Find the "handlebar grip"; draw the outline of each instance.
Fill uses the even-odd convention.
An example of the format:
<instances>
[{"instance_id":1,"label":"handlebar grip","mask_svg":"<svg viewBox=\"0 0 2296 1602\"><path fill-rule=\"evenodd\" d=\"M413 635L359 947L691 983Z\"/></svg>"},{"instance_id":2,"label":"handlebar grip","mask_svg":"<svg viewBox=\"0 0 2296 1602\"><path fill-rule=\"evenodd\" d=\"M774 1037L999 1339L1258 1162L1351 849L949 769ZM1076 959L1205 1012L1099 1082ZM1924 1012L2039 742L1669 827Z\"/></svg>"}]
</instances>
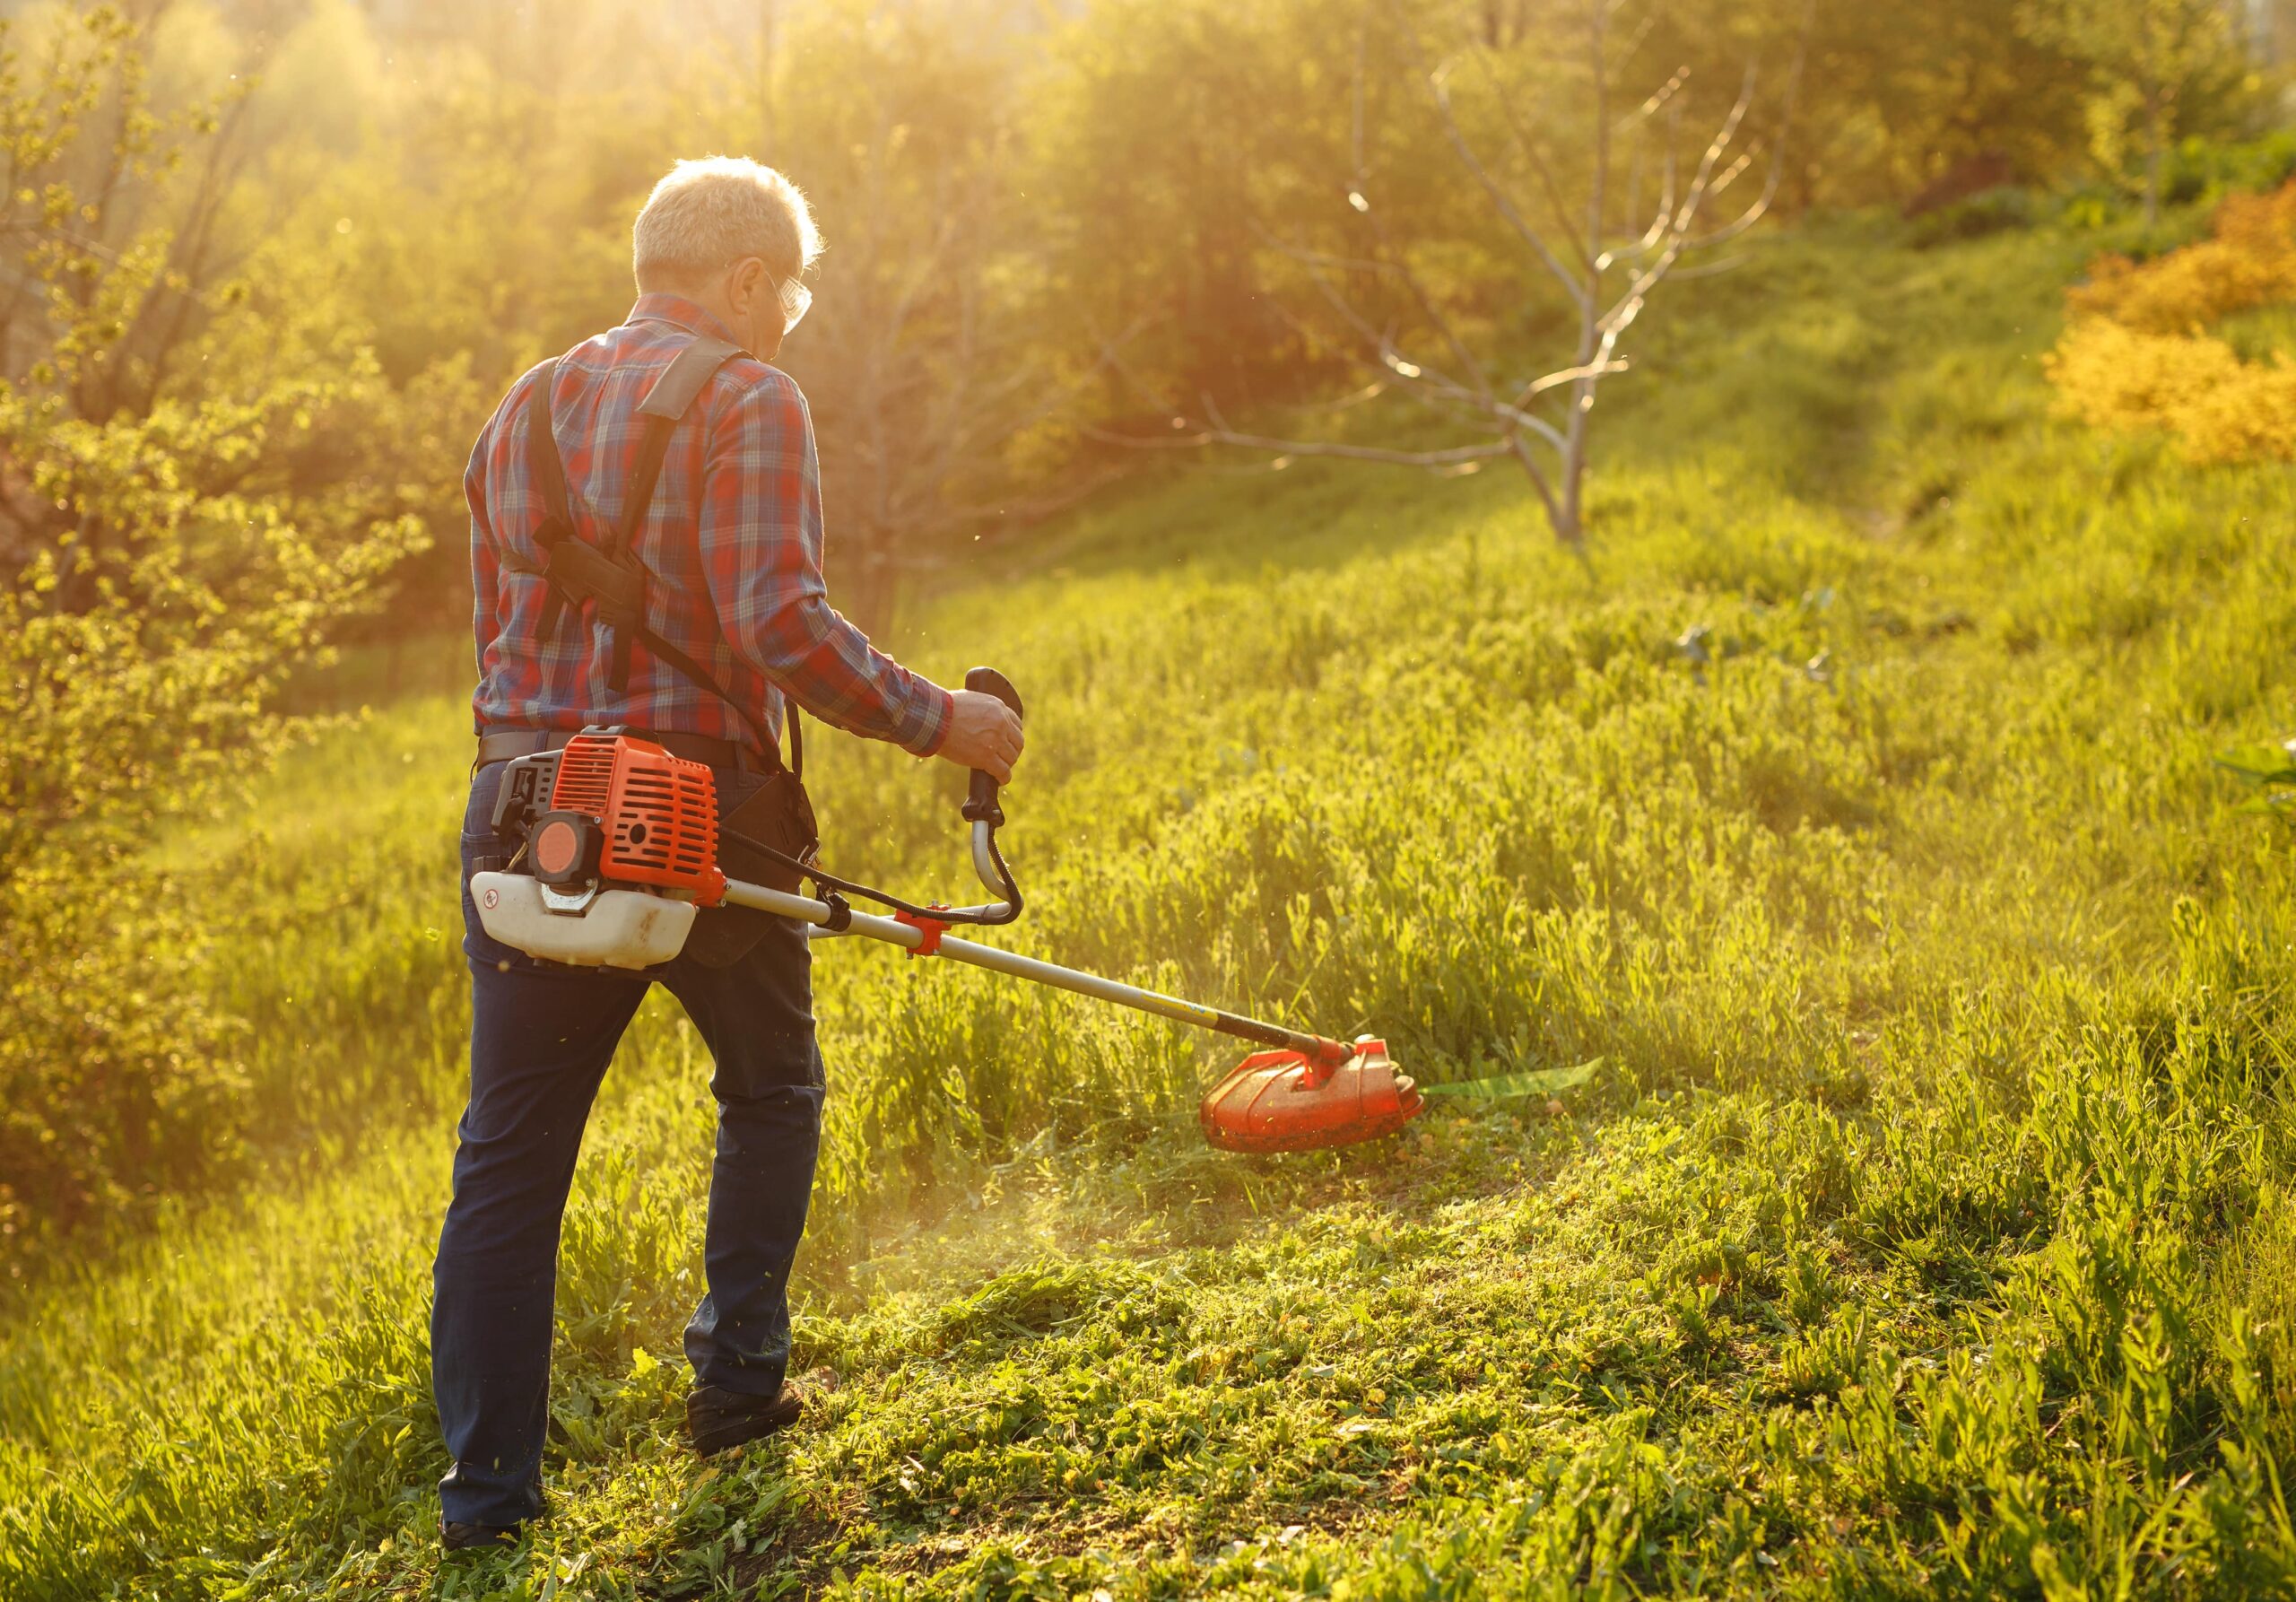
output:
<instances>
[{"instance_id":1,"label":"handlebar grip","mask_svg":"<svg viewBox=\"0 0 2296 1602\"><path fill-rule=\"evenodd\" d=\"M999 782L985 771L977 769L970 771L970 791L962 814L968 820L1001 823L1003 820L998 802ZM976 666L968 671L964 683L965 690L989 694L1010 709L1016 718L1024 718L1023 705L1016 690L1004 675L988 666Z\"/></svg>"}]
</instances>

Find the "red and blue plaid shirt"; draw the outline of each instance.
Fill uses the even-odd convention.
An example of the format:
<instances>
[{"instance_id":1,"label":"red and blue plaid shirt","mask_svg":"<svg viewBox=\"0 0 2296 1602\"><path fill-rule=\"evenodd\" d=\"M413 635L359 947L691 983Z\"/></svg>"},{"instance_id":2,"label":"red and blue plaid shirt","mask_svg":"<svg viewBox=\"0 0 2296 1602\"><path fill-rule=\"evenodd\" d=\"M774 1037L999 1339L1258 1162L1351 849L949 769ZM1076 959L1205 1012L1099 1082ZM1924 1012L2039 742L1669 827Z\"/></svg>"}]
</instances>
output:
<instances>
[{"instance_id":1,"label":"red and blue plaid shirt","mask_svg":"<svg viewBox=\"0 0 2296 1602\"><path fill-rule=\"evenodd\" d=\"M940 747L951 718L950 693L888 657L828 604L822 571L822 527L817 458L808 409L796 384L778 370L745 354L728 361L702 390L674 433L634 553L648 571L648 623L778 732L784 692L822 720L928 756ZM467 471L479 682L473 705L478 729L613 725L755 743L749 727L722 701L633 642L628 692L609 689L610 636L590 608L565 614L547 638L541 631L549 592L544 579L535 535L546 513L527 466L525 405L539 367L514 385L478 438ZM617 524L644 430L636 408L692 333L731 338L711 314L681 296L642 294L623 325L585 342L560 360L552 403L555 435L565 463L578 536L595 542Z\"/></svg>"}]
</instances>

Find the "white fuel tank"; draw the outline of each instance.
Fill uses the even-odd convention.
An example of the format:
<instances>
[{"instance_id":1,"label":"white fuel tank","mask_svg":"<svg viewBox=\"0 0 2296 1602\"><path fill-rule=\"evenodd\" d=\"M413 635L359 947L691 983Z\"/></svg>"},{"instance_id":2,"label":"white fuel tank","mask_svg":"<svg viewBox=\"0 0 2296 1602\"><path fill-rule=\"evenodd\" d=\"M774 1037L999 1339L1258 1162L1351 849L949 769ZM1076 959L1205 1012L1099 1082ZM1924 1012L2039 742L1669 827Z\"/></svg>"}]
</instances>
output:
<instances>
[{"instance_id":1,"label":"white fuel tank","mask_svg":"<svg viewBox=\"0 0 2296 1602\"><path fill-rule=\"evenodd\" d=\"M571 965L641 970L665 962L679 954L698 910L694 903L634 890L602 889L579 913L554 911L544 904L542 884L531 875L483 871L472 876L471 890L485 930L495 940L535 957Z\"/></svg>"}]
</instances>

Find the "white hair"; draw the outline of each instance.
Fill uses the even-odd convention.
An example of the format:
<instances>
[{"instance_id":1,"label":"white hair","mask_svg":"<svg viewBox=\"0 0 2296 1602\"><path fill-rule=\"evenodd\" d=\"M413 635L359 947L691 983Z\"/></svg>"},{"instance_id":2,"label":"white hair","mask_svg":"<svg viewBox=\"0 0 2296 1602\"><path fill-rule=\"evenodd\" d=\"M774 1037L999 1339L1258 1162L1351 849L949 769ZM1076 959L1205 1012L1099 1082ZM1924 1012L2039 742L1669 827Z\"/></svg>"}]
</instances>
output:
<instances>
[{"instance_id":1,"label":"white hair","mask_svg":"<svg viewBox=\"0 0 2296 1602\"><path fill-rule=\"evenodd\" d=\"M782 174L747 158L718 156L680 161L655 186L633 228L633 270L640 287L663 279L688 282L755 255L783 278L794 277L814 261L822 243L803 192Z\"/></svg>"}]
</instances>

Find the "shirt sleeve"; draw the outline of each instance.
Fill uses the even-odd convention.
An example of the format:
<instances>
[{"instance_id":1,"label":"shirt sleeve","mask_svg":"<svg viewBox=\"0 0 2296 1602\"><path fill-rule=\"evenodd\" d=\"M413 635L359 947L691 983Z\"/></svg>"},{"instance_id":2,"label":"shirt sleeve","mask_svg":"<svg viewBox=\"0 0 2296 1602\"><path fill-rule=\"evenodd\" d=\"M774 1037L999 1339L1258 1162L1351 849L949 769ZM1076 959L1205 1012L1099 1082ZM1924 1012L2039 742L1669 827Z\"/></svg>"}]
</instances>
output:
<instances>
[{"instance_id":1,"label":"shirt sleeve","mask_svg":"<svg viewBox=\"0 0 2296 1602\"><path fill-rule=\"evenodd\" d=\"M851 732L891 742L923 757L936 752L945 738L953 707L950 693L875 649L862 631L829 605L822 571L822 528L817 456L808 408L793 380L770 367L709 428L700 527L700 561L710 597L733 649L815 717Z\"/></svg>"}]
</instances>

